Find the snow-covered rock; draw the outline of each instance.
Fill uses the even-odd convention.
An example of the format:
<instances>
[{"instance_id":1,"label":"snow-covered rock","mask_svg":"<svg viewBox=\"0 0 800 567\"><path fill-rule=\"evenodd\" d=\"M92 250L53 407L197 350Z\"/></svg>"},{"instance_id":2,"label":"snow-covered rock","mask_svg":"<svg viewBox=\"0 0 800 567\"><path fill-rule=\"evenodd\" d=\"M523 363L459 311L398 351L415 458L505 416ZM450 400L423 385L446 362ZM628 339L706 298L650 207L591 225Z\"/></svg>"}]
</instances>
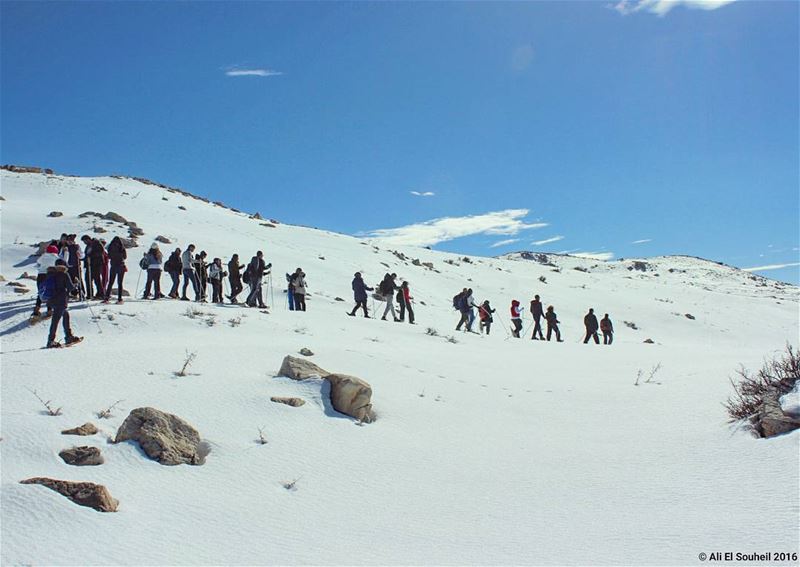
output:
<instances>
[{"instance_id":1,"label":"snow-covered rock","mask_svg":"<svg viewBox=\"0 0 800 567\"><path fill-rule=\"evenodd\" d=\"M198 451L201 440L197 430L180 418L176 416L151 407L144 407L132 410L117 432L114 442L118 443L130 440L137 442L148 457L155 460L164 465L190 464L194 465L203 464L201 456Z\"/></svg>"}]
</instances>

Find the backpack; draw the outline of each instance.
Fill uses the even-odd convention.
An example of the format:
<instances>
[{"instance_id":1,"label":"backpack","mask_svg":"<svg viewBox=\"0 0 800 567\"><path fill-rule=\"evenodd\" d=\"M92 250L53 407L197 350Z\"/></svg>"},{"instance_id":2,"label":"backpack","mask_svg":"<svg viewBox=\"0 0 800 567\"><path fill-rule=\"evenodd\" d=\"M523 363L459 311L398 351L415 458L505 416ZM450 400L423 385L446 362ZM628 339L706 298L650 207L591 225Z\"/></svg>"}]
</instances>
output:
<instances>
[{"instance_id":1,"label":"backpack","mask_svg":"<svg viewBox=\"0 0 800 567\"><path fill-rule=\"evenodd\" d=\"M395 297L396 301L400 303L402 303L404 302L404 298L403 291L402 289L399 289Z\"/></svg>"},{"instance_id":2,"label":"backpack","mask_svg":"<svg viewBox=\"0 0 800 567\"><path fill-rule=\"evenodd\" d=\"M379 287L379 290L382 295L387 295L391 294L393 290L392 287L391 281L389 280L384 279L381 283Z\"/></svg>"},{"instance_id":3,"label":"backpack","mask_svg":"<svg viewBox=\"0 0 800 567\"><path fill-rule=\"evenodd\" d=\"M463 292L458 294L453 297L453 308L456 310L460 310L461 299L462 297Z\"/></svg>"},{"instance_id":4,"label":"backpack","mask_svg":"<svg viewBox=\"0 0 800 567\"><path fill-rule=\"evenodd\" d=\"M242 281L246 284L250 284L251 268L249 264L248 265L246 269L242 275Z\"/></svg>"},{"instance_id":5,"label":"backpack","mask_svg":"<svg viewBox=\"0 0 800 567\"><path fill-rule=\"evenodd\" d=\"M42 302L47 303L53 299L55 294L55 278L53 274L47 276L39 291L39 297Z\"/></svg>"},{"instance_id":6,"label":"backpack","mask_svg":"<svg viewBox=\"0 0 800 567\"><path fill-rule=\"evenodd\" d=\"M149 261L149 257L146 253L142 258L139 263L139 265L142 270L147 270L149 267L150 262Z\"/></svg>"}]
</instances>

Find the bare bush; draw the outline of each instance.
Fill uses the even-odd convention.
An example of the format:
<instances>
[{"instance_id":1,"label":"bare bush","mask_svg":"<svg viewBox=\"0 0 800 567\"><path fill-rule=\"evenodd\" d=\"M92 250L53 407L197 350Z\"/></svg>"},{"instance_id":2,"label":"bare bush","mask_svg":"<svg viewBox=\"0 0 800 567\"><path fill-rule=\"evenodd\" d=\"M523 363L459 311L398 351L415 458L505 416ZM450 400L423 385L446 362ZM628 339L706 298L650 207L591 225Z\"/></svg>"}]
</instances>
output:
<instances>
[{"instance_id":1,"label":"bare bush","mask_svg":"<svg viewBox=\"0 0 800 567\"><path fill-rule=\"evenodd\" d=\"M446 336L445 339L448 342L452 344L458 344L458 340L453 336Z\"/></svg>"},{"instance_id":2,"label":"bare bush","mask_svg":"<svg viewBox=\"0 0 800 567\"><path fill-rule=\"evenodd\" d=\"M193 363L197 356L196 352L190 352L186 349L186 354L181 370L174 373L176 377L177 376L182 377L187 375L187 370L192 363Z\"/></svg>"},{"instance_id":3,"label":"bare bush","mask_svg":"<svg viewBox=\"0 0 800 567\"><path fill-rule=\"evenodd\" d=\"M758 412L766 395L775 392L781 395L793 389L800 376L800 353L787 343L783 354L765 362L758 372L752 374L742 365L737 371L738 381L730 380L734 390L734 395L730 396L723 404L730 418L730 423L750 418Z\"/></svg>"},{"instance_id":4,"label":"bare bush","mask_svg":"<svg viewBox=\"0 0 800 567\"><path fill-rule=\"evenodd\" d=\"M661 370L662 366L661 361L652 367L643 383L651 383L660 384L660 382L653 382L653 379L657 373ZM634 384L636 386L640 385L640 382L644 375L644 371L638 368L636 380Z\"/></svg>"},{"instance_id":5,"label":"bare bush","mask_svg":"<svg viewBox=\"0 0 800 567\"><path fill-rule=\"evenodd\" d=\"M236 327L240 325L242 320L241 316L237 317L235 317L228 320L228 324L232 327Z\"/></svg>"},{"instance_id":6,"label":"bare bush","mask_svg":"<svg viewBox=\"0 0 800 567\"><path fill-rule=\"evenodd\" d=\"M96 416L101 419L108 419L113 417L113 411L118 405L125 400L118 400L105 409L96 412Z\"/></svg>"},{"instance_id":7,"label":"bare bush","mask_svg":"<svg viewBox=\"0 0 800 567\"><path fill-rule=\"evenodd\" d=\"M293 491L297 490L296 485L298 481L299 481L301 477L299 477L291 481L285 482L282 483L282 485L286 490Z\"/></svg>"},{"instance_id":8,"label":"bare bush","mask_svg":"<svg viewBox=\"0 0 800 567\"><path fill-rule=\"evenodd\" d=\"M440 335L439 334L438 332L435 328L429 327L428 327L425 332L426 334L427 335L436 337Z\"/></svg>"},{"instance_id":9,"label":"bare bush","mask_svg":"<svg viewBox=\"0 0 800 567\"><path fill-rule=\"evenodd\" d=\"M48 415L53 416L58 416L62 414L62 407L53 408L51 400L46 401L38 395L37 391L27 388L44 406Z\"/></svg>"},{"instance_id":10,"label":"bare bush","mask_svg":"<svg viewBox=\"0 0 800 567\"><path fill-rule=\"evenodd\" d=\"M268 443L263 431L263 428L258 428L259 437L258 438L257 442L262 445L264 445Z\"/></svg>"}]
</instances>

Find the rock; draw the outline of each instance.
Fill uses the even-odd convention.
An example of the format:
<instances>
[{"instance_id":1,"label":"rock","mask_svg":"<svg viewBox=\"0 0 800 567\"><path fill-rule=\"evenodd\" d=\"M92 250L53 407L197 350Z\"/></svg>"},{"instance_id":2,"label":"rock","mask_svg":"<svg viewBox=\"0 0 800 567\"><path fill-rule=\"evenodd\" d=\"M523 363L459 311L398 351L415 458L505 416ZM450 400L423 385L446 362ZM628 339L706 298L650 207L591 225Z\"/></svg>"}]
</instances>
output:
<instances>
[{"instance_id":1,"label":"rock","mask_svg":"<svg viewBox=\"0 0 800 567\"><path fill-rule=\"evenodd\" d=\"M298 358L288 355L284 358L278 375L288 377L294 380L303 380L311 378L321 378L328 375L329 373L317 365L305 359Z\"/></svg>"},{"instance_id":2,"label":"rock","mask_svg":"<svg viewBox=\"0 0 800 567\"><path fill-rule=\"evenodd\" d=\"M134 237L136 237L144 235L144 233L143 229L136 227L132 227L130 228L129 229L129 236Z\"/></svg>"},{"instance_id":3,"label":"rock","mask_svg":"<svg viewBox=\"0 0 800 567\"><path fill-rule=\"evenodd\" d=\"M339 302L343 302L346 300L338 296L334 298L335 301Z\"/></svg>"},{"instance_id":4,"label":"rock","mask_svg":"<svg viewBox=\"0 0 800 567\"><path fill-rule=\"evenodd\" d=\"M329 382L331 387L330 394L331 403L336 411L350 416L362 422L371 423L375 417L371 403L372 389L370 385L362 379L352 376L341 374L330 374L324 378Z\"/></svg>"},{"instance_id":5,"label":"rock","mask_svg":"<svg viewBox=\"0 0 800 567\"><path fill-rule=\"evenodd\" d=\"M61 435L69 435L88 436L96 434L98 430L96 426L90 422L82 424L81 426L61 431Z\"/></svg>"},{"instance_id":6,"label":"rock","mask_svg":"<svg viewBox=\"0 0 800 567\"><path fill-rule=\"evenodd\" d=\"M123 244L124 248L128 249L138 247L138 243L135 238L124 238L120 237L120 239Z\"/></svg>"},{"instance_id":7,"label":"rock","mask_svg":"<svg viewBox=\"0 0 800 567\"><path fill-rule=\"evenodd\" d=\"M692 314L686 313L685 316L688 319L693 320L697 319Z\"/></svg>"},{"instance_id":8,"label":"rock","mask_svg":"<svg viewBox=\"0 0 800 567\"><path fill-rule=\"evenodd\" d=\"M651 267L647 262L637 261L633 261L632 265L628 267L628 270L631 271L635 270L644 272L648 271Z\"/></svg>"},{"instance_id":9,"label":"rock","mask_svg":"<svg viewBox=\"0 0 800 567\"><path fill-rule=\"evenodd\" d=\"M138 442L144 452L151 458L164 465L190 464L195 465L203 464L205 456L199 446L201 442L199 434L195 429L177 416L149 407L133 409L118 430L113 443L131 440Z\"/></svg>"},{"instance_id":10,"label":"rock","mask_svg":"<svg viewBox=\"0 0 800 567\"><path fill-rule=\"evenodd\" d=\"M655 343L652 339L648 338L643 341L643 343L648 344L655 344Z\"/></svg>"},{"instance_id":11,"label":"rock","mask_svg":"<svg viewBox=\"0 0 800 567\"><path fill-rule=\"evenodd\" d=\"M314 354L310 349L303 347L305 348L300 349L299 353L302 355L307 356L313 356Z\"/></svg>"},{"instance_id":12,"label":"rock","mask_svg":"<svg viewBox=\"0 0 800 567\"><path fill-rule=\"evenodd\" d=\"M158 242L166 244L170 244L171 242L171 240L166 237L159 235L160 236L156 236L155 240Z\"/></svg>"},{"instance_id":13,"label":"rock","mask_svg":"<svg viewBox=\"0 0 800 567\"><path fill-rule=\"evenodd\" d=\"M4 282L6 281L4 277L1 274L0 276L0 282Z\"/></svg>"},{"instance_id":14,"label":"rock","mask_svg":"<svg viewBox=\"0 0 800 567\"><path fill-rule=\"evenodd\" d=\"M800 418L796 418L786 415L782 410L778 398L778 392L773 392L764 396L761 407L758 414L758 424L757 429L762 437L768 438L795 430L800 428Z\"/></svg>"},{"instance_id":15,"label":"rock","mask_svg":"<svg viewBox=\"0 0 800 567\"><path fill-rule=\"evenodd\" d=\"M27 273L28 272L23 272L23 274L18 278L21 279L36 280L36 277Z\"/></svg>"},{"instance_id":16,"label":"rock","mask_svg":"<svg viewBox=\"0 0 800 567\"><path fill-rule=\"evenodd\" d=\"M260 214L260 213L257 212L249 217L252 219L259 220L263 220L263 218Z\"/></svg>"},{"instance_id":17,"label":"rock","mask_svg":"<svg viewBox=\"0 0 800 567\"><path fill-rule=\"evenodd\" d=\"M75 466L96 466L104 463L104 459L101 454L100 450L96 447L86 446L81 446L63 450L58 454L67 464Z\"/></svg>"},{"instance_id":18,"label":"rock","mask_svg":"<svg viewBox=\"0 0 800 567\"><path fill-rule=\"evenodd\" d=\"M102 215L93 211L87 211L78 215L78 218L86 218L91 216L98 217L102 218Z\"/></svg>"},{"instance_id":19,"label":"rock","mask_svg":"<svg viewBox=\"0 0 800 567\"><path fill-rule=\"evenodd\" d=\"M21 484L37 484L45 486L65 496L77 504L95 509L102 512L116 512L119 504L117 500L112 497L105 486L87 482L77 482L53 479L42 477L35 477L20 481Z\"/></svg>"},{"instance_id":20,"label":"rock","mask_svg":"<svg viewBox=\"0 0 800 567\"><path fill-rule=\"evenodd\" d=\"M298 407L303 405L306 403L303 399L295 397L282 397L274 396L270 398L272 402L281 403L294 407Z\"/></svg>"},{"instance_id":21,"label":"rock","mask_svg":"<svg viewBox=\"0 0 800 567\"><path fill-rule=\"evenodd\" d=\"M47 216L52 218L59 217L63 216L63 213L59 211L51 211Z\"/></svg>"},{"instance_id":22,"label":"rock","mask_svg":"<svg viewBox=\"0 0 800 567\"><path fill-rule=\"evenodd\" d=\"M107 212L106 214L102 215L102 219L120 223L125 225L128 221L124 217L114 212Z\"/></svg>"},{"instance_id":23,"label":"rock","mask_svg":"<svg viewBox=\"0 0 800 567\"><path fill-rule=\"evenodd\" d=\"M183 211L187 210L186 207L179 205L177 208L180 210L185 210Z\"/></svg>"},{"instance_id":24,"label":"rock","mask_svg":"<svg viewBox=\"0 0 800 567\"><path fill-rule=\"evenodd\" d=\"M25 294L30 292L30 290L26 288L15 287L13 288L14 292L15 292L19 294Z\"/></svg>"},{"instance_id":25,"label":"rock","mask_svg":"<svg viewBox=\"0 0 800 567\"><path fill-rule=\"evenodd\" d=\"M94 226L92 230L93 230L94 233L98 233L98 234L108 232L102 227L98 226Z\"/></svg>"}]
</instances>

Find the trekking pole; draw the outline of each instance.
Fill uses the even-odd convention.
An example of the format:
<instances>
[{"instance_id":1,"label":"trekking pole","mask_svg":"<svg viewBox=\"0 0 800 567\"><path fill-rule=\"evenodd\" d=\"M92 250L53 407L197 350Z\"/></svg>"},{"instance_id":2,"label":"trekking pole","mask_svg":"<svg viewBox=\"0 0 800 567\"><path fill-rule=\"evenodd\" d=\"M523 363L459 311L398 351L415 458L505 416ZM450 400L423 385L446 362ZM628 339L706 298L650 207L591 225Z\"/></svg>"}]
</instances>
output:
<instances>
[{"instance_id":1,"label":"trekking pole","mask_svg":"<svg viewBox=\"0 0 800 567\"><path fill-rule=\"evenodd\" d=\"M527 328L522 335L522 337L526 337L527 335L534 323L534 322L533 318Z\"/></svg>"},{"instance_id":2,"label":"trekking pole","mask_svg":"<svg viewBox=\"0 0 800 567\"><path fill-rule=\"evenodd\" d=\"M270 295L270 304L274 309L274 297L273 280L271 270L269 274Z\"/></svg>"},{"instance_id":3,"label":"trekking pole","mask_svg":"<svg viewBox=\"0 0 800 567\"><path fill-rule=\"evenodd\" d=\"M134 290L134 296L133 294L134 299L138 299L138 294L139 284L141 276L143 270L142 269L140 265L140 270L138 275L137 277L137 281L136 286Z\"/></svg>"},{"instance_id":4,"label":"trekking pole","mask_svg":"<svg viewBox=\"0 0 800 567\"><path fill-rule=\"evenodd\" d=\"M511 336L509 328L502 317L500 315L499 311L495 312L497 313L498 318L503 326L507 336L506 339L510 338Z\"/></svg>"}]
</instances>

